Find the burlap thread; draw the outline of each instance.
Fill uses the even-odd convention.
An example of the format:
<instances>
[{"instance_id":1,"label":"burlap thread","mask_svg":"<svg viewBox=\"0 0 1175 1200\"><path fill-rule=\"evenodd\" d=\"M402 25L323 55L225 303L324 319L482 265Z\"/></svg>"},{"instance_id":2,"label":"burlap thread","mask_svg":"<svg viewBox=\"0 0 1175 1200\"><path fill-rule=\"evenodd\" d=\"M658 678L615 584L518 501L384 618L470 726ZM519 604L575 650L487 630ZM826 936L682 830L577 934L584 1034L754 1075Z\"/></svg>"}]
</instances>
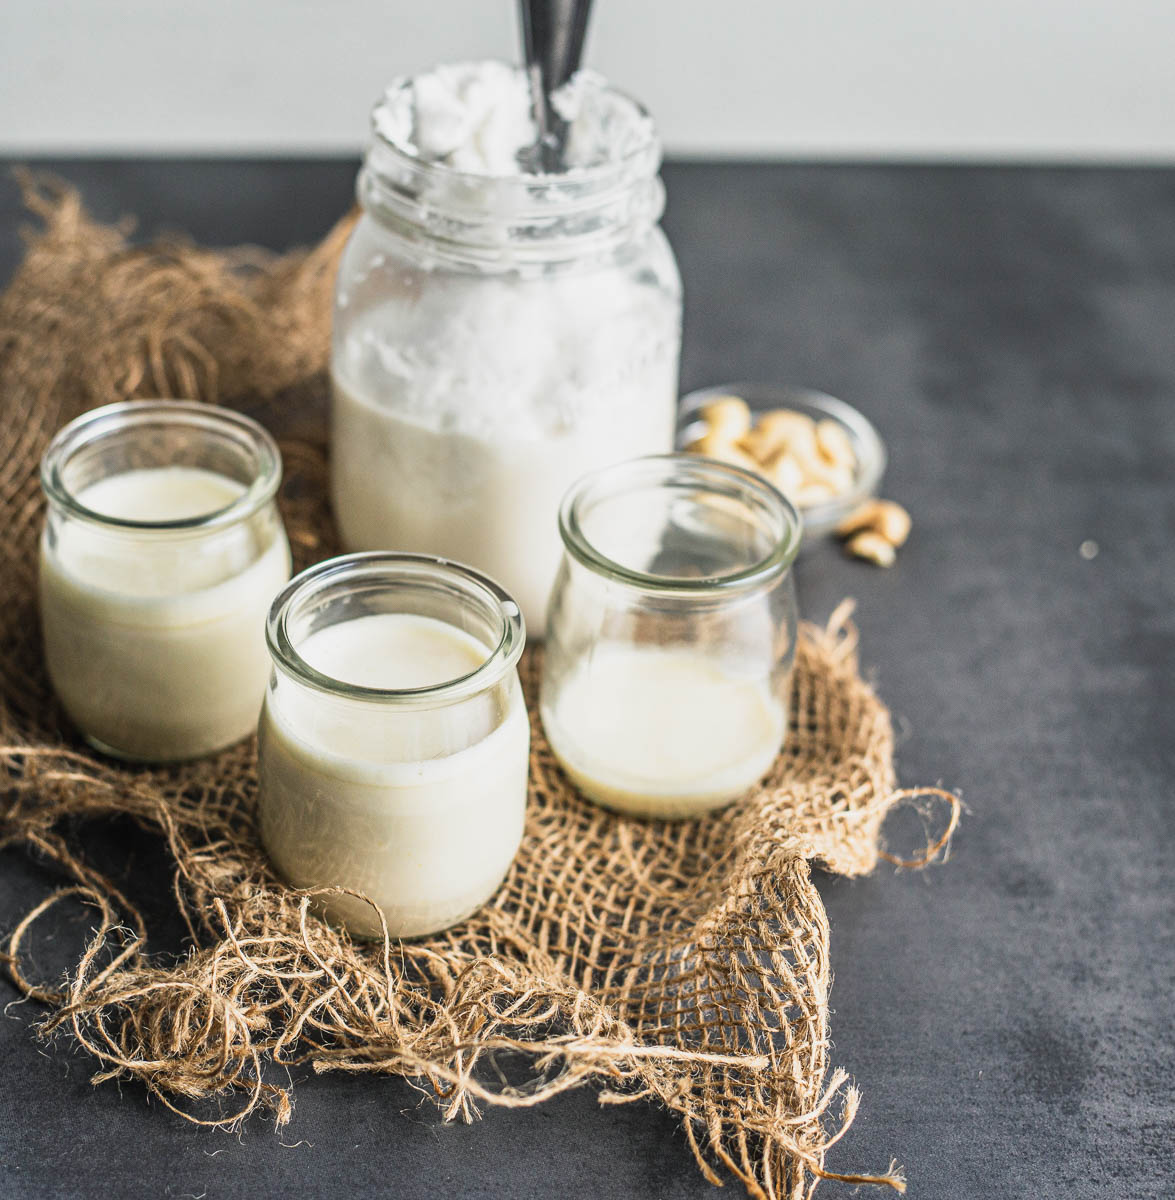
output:
<instances>
[{"instance_id":1,"label":"burlap thread","mask_svg":"<svg viewBox=\"0 0 1175 1200\"><path fill-rule=\"evenodd\" d=\"M534 722L528 819L520 855L494 901L455 930L419 943L356 944L312 915L311 896L285 888L272 875L253 828L254 744L246 743L205 761L170 770L126 767L88 751L60 715L42 668L35 594L36 544L43 515L36 465L52 433L86 408L132 397L185 397L244 406L278 434L286 467L281 501L298 569L337 550L325 492L324 398L333 269L350 224L347 218L312 252L278 257L247 249L219 253L172 241L132 247L127 230L93 223L72 190L25 177L26 200L42 224L0 305L0 754L7 780L0 846L36 850L68 878L13 929L5 961L18 988L49 1007L41 1030L71 1034L98 1062L95 1081L132 1077L189 1120L228 1125L265 1106L281 1125L292 1116L289 1084L274 1081L274 1064L311 1063L315 1070L399 1074L422 1086L448 1118L472 1119L481 1103L528 1106L590 1081L606 1104L652 1099L679 1115L702 1172L717 1184L724 1168L757 1197L809 1197L822 1177L905 1187L895 1163L879 1176L829 1172L825 1155L853 1121L859 1094L828 1061L829 932L809 865L857 876L876 866L885 814L904 800L934 796L950 805L945 832L908 866L930 860L945 847L958 815L953 796L897 790L889 713L857 672L855 635L843 612L825 629L805 626L799 646L788 747L761 788L730 810L696 821L671 825L613 817L584 802L562 776ZM88 865L72 817L128 816L161 837L174 868L174 901L190 932L191 953L179 962L153 954L148 925L112 881ZM64 899L93 906L98 925L60 988L25 979L20 954L38 917ZM530 1060L528 1083L510 1088L487 1066L506 1051ZM538 655L523 660L524 685L533 701Z\"/></svg>"}]
</instances>

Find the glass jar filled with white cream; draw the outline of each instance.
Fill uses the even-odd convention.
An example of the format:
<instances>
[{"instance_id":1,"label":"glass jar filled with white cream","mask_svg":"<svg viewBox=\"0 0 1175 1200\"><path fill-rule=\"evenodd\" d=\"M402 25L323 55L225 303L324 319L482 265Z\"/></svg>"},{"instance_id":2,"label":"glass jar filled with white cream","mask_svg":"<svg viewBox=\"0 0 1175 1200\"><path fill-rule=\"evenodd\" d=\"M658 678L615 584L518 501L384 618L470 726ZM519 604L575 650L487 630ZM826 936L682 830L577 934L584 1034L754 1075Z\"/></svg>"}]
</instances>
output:
<instances>
[{"instance_id":1,"label":"glass jar filled with white cream","mask_svg":"<svg viewBox=\"0 0 1175 1200\"><path fill-rule=\"evenodd\" d=\"M93 746L118 757L153 762L184 760L214 752L254 731L269 675L263 625L272 597L290 579L290 549L274 499L281 477L281 461L275 441L258 423L229 410L183 401L140 401L110 405L84 414L56 434L42 461L41 478L47 506L40 558L40 603L47 671L65 711Z\"/></svg>"},{"instance_id":2,"label":"glass jar filled with white cream","mask_svg":"<svg viewBox=\"0 0 1175 1200\"><path fill-rule=\"evenodd\" d=\"M559 97L569 127L559 172L535 174L527 153L537 135L525 73L497 62L452 64L392 85L373 115L372 136L357 186L363 213L344 251L337 279L332 356L332 495L342 541L348 549L438 553L470 564L500 580L516 598L533 633L540 636L561 551L555 527L559 502L570 483L589 470L630 457L673 449L682 295L674 257L658 224L664 202L658 138L645 110L589 73L576 76Z\"/></svg>"},{"instance_id":3,"label":"glass jar filled with white cream","mask_svg":"<svg viewBox=\"0 0 1175 1200\"><path fill-rule=\"evenodd\" d=\"M324 914L360 936L381 936L384 922L391 937L419 936L442 930L474 912L498 889L521 842L527 791L529 724L516 667L526 636L517 604L496 583L468 568L426 556L366 553L331 559L301 573L275 601L266 626L274 667L259 730L259 814L262 839L278 872L295 887L335 889L321 901Z\"/></svg>"},{"instance_id":4,"label":"glass jar filled with white cream","mask_svg":"<svg viewBox=\"0 0 1175 1200\"><path fill-rule=\"evenodd\" d=\"M609 808L645 817L684 818L721 806L746 792L768 771L785 741L797 619L791 566L801 537L797 511L772 485L747 471L693 455L660 455L634 460L595 472L577 483L563 503L558 524L566 550L551 600L540 697L541 718L550 746L571 779L589 798Z\"/></svg>"}]
</instances>

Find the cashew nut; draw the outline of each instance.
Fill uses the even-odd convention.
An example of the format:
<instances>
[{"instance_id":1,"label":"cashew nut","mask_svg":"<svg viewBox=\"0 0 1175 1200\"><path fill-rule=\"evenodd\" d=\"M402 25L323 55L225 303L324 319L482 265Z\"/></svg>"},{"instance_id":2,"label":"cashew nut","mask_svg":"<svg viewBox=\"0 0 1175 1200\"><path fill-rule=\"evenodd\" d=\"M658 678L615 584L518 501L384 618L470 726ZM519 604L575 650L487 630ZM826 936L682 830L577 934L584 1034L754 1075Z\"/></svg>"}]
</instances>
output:
<instances>
[{"instance_id":1,"label":"cashew nut","mask_svg":"<svg viewBox=\"0 0 1175 1200\"><path fill-rule=\"evenodd\" d=\"M835 532L842 537L849 537L865 529L877 533L894 547L901 547L908 538L912 524L909 513L900 505L893 501L873 499L867 502L840 522Z\"/></svg>"},{"instance_id":2,"label":"cashew nut","mask_svg":"<svg viewBox=\"0 0 1175 1200\"><path fill-rule=\"evenodd\" d=\"M712 432L708 432L702 437L690 443L685 449L756 472L761 472L760 464L735 443Z\"/></svg>"},{"instance_id":3,"label":"cashew nut","mask_svg":"<svg viewBox=\"0 0 1175 1200\"><path fill-rule=\"evenodd\" d=\"M846 545L847 550L853 555L882 567L891 567L896 560L896 551L893 544L887 540L880 534L870 529L863 529L851 536Z\"/></svg>"},{"instance_id":4,"label":"cashew nut","mask_svg":"<svg viewBox=\"0 0 1175 1200\"><path fill-rule=\"evenodd\" d=\"M844 427L837 422L826 418L816 424L816 438L819 450L825 461L831 465L848 469L850 476L855 472L856 458L852 440Z\"/></svg>"},{"instance_id":5,"label":"cashew nut","mask_svg":"<svg viewBox=\"0 0 1175 1200\"><path fill-rule=\"evenodd\" d=\"M762 469L773 484L783 493L790 498L794 498L804 483L804 477L801 468L791 456L781 450L763 465Z\"/></svg>"},{"instance_id":6,"label":"cashew nut","mask_svg":"<svg viewBox=\"0 0 1175 1200\"><path fill-rule=\"evenodd\" d=\"M827 503L835 499L835 493L829 485L823 482L809 482L801 486L795 493L794 498L797 505L801 508L808 508Z\"/></svg>"},{"instance_id":7,"label":"cashew nut","mask_svg":"<svg viewBox=\"0 0 1175 1200\"><path fill-rule=\"evenodd\" d=\"M742 444L753 456L764 462L783 449L815 440L814 422L804 414L790 410L768 410L761 414L750 432L743 436Z\"/></svg>"},{"instance_id":8,"label":"cashew nut","mask_svg":"<svg viewBox=\"0 0 1175 1200\"><path fill-rule=\"evenodd\" d=\"M751 414L748 406L744 400L735 396L723 396L712 400L701 408L701 416L707 427L707 433L733 444L748 434L751 429Z\"/></svg>"}]
</instances>

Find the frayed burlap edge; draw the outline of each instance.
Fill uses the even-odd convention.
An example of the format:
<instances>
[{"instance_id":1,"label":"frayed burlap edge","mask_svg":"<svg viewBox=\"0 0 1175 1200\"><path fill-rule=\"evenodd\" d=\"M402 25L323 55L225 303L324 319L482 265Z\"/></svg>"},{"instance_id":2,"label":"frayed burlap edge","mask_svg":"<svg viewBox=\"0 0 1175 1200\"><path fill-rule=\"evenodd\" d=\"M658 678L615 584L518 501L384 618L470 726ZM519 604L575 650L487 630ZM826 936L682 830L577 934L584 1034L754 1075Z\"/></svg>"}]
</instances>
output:
<instances>
[{"instance_id":1,"label":"frayed burlap edge","mask_svg":"<svg viewBox=\"0 0 1175 1200\"><path fill-rule=\"evenodd\" d=\"M945 833L905 866L927 862L945 848L959 811L948 793L897 790L889 713L858 675L854 632L843 609L827 628L801 631L788 747L756 793L721 814L676 825L606 815L577 796L556 766L537 723L533 727L530 801L522 850L501 890L480 913L450 932L418 943L357 944L313 916L313 894L287 889L272 876L253 829L254 745L249 742L203 762L166 770L117 765L83 748L61 719L41 667L35 600L35 545L43 515L35 468L51 433L87 407L136 396L182 396L245 406L278 434L287 470L281 502L299 568L336 550L325 494L326 456L321 414L333 270L350 222L344 219L312 253L275 257L251 250L214 252L174 241L133 248L125 230L91 222L72 190L24 177L26 200L44 224L0 305L0 516L0 754L8 779L0 846L35 850L69 878L15 926L5 958L17 988L50 1007L42 1031L71 1034L99 1063L94 1080L133 1077L186 1119L224 1126L267 1106L281 1125L291 1118L291 1087L274 1081L275 1069L308 1062L314 1070L398 1074L420 1086L449 1118L472 1119L480 1103L527 1107L590 1080L605 1104L654 1099L678 1114L702 1172L716 1184L724 1167L758 1197L809 1197L821 1178L905 1187L894 1163L881 1176L828 1172L825 1155L850 1126L860 1097L828 1060L829 945L826 915L809 873L812 859L848 875L874 868L884 816L903 800L938 798L950 806ZM150 952L148 923L112 881L86 864L73 819L119 815L161 835L174 866L173 896L191 937L188 957L168 962ZM27 980L20 956L34 922L64 899L96 909L98 926L61 988ZM507 1087L489 1067L500 1054L525 1055L530 1065L526 1086ZM522 670L530 700L540 664L532 652Z\"/></svg>"}]
</instances>

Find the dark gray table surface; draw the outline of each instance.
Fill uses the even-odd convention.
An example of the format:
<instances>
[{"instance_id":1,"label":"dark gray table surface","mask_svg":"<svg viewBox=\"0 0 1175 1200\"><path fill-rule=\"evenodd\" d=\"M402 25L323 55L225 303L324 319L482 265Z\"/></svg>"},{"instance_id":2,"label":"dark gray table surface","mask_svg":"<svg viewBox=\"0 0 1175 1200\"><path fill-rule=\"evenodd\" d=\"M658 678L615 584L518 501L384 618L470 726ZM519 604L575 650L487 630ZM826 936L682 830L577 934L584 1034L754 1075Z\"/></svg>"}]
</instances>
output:
<instances>
[{"instance_id":1,"label":"dark gray table surface","mask_svg":"<svg viewBox=\"0 0 1175 1200\"><path fill-rule=\"evenodd\" d=\"M834 1062L850 1070L865 1094L855 1127L829 1158L834 1170L883 1169L896 1156L919 1197L1154 1197L1175 1195L1175 908L1172 889L1175 625L1175 173L1166 170L670 165L666 227L679 256L688 296L682 385L761 377L815 385L858 404L883 431L892 457L885 489L914 513L914 533L895 570L881 573L823 546L800 561L799 582L804 615L822 619L844 595L857 597L864 661L899 722L902 781L957 787L970 807L948 864L914 875L883 868L866 880L820 879L832 929ZM0 1192L8 1196L237 1197L396 1195L402 1197L709 1196L673 1120L643 1105L601 1109L587 1090L529 1112L490 1112L474 1127L442 1127L398 1081L334 1077L299 1079L294 1120L280 1136L259 1119L235 1136L188 1126L132 1085L90 1087L90 1064L61 1043L46 1050L32 1038L33 1005L12 1005L0 1023ZM353 162L55 162L102 218L137 213L144 233L175 228L213 245L249 241L282 248L318 237L351 200ZM0 931L51 883L35 864L8 854L0 871ZM19 256L20 199L7 179L0 186L0 280ZM165 878L154 842L122 830L138 868Z\"/></svg>"}]
</instances>

